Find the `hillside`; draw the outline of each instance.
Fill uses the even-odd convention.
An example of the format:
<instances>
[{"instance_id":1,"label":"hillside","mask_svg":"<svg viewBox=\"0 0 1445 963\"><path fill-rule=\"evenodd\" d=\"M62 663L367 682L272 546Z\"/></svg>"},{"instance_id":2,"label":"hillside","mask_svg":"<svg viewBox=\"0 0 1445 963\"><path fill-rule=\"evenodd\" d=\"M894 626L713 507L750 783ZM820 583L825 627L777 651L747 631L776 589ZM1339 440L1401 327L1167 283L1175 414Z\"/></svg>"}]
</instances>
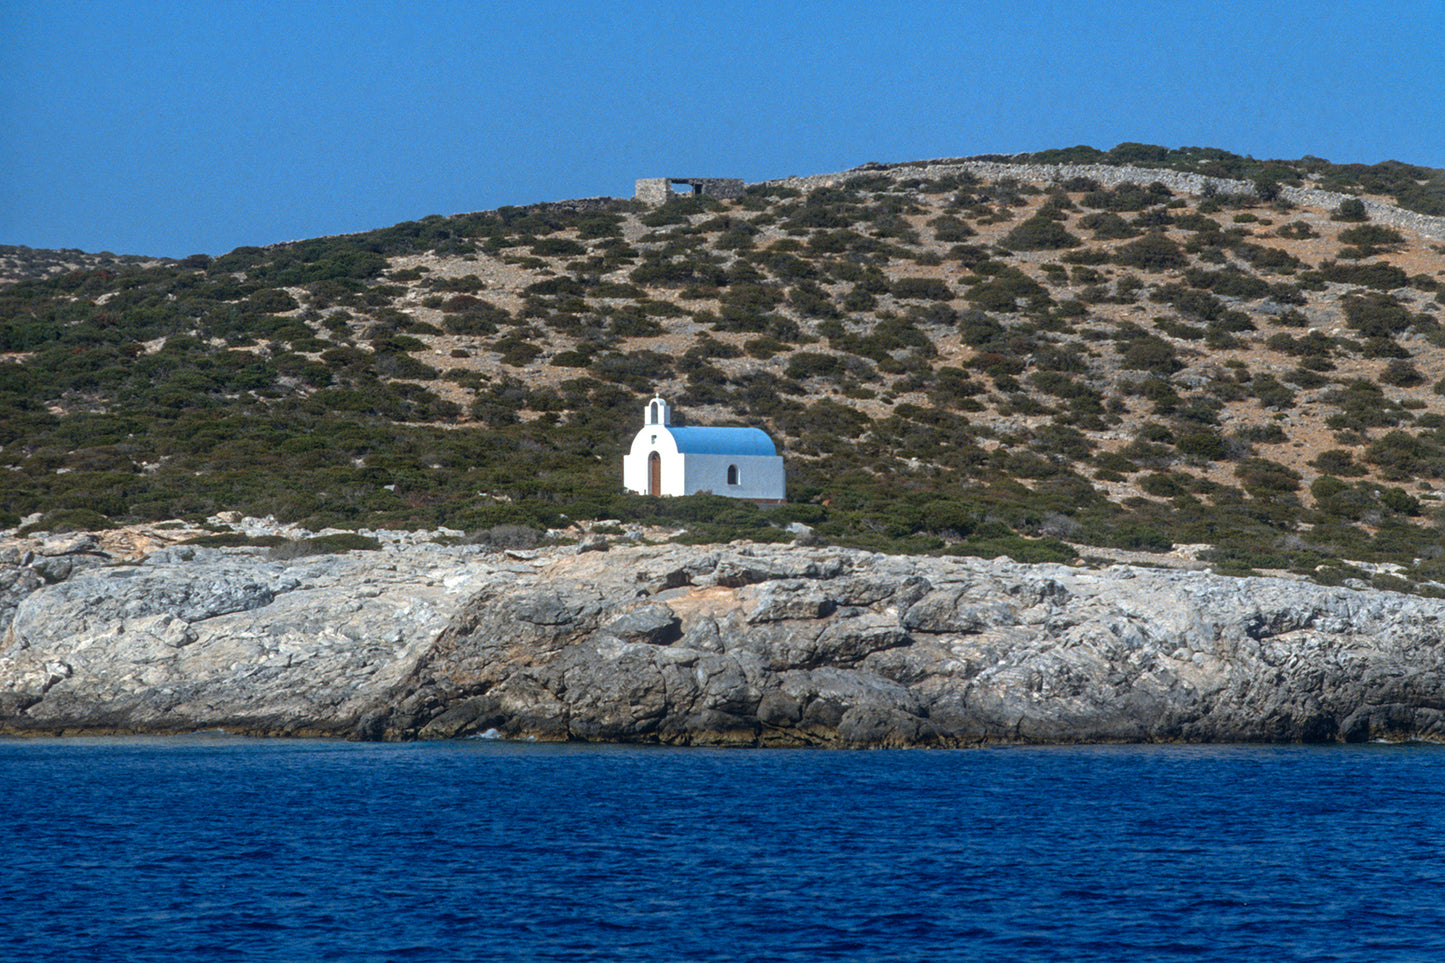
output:
<instances>
[{"instance_id":1,"label":"hillside","mask_svg":"<svg viewBox=\"0 0 1445 963\"><path fill-rule=\"evenodd\" d=\"M628 200L590 199L420 220L381 230L146 266L108 263L0 288L0 526L43 511L43 528L206 516L225 509L316 525L481 527L607 518L687 524L691 537L789 538L776 524L802 520L826 541L885 550L956 552L1061 560L1103 548L1162 551L1179 544L1226 573L1262 568L1436 594L1445 578L1437 527L1445 460L1445 219L1432 216L1445 174L1424 168L1271 161L1123 146L1101 157L1077 153L894 165L753 185L739 201L681 198L652 209ZM620 458L654 389L694 423L758 423L779 438L789 459L791 504L771 512L706 496L661 502L620 493Z\"/></svg>"},{"instance_id":2,"label":"hillside","mask_svg":"<svg viewBox=\"0 0 1445 963\"><path fill-rule=\"evenodd\" d=\"M77 272L92 272L100 270L122 270L175 264L171 259L129 255L117 255L107 252L93 254L74 249L60 250L35 249L23 246L0 245L0 286L30 279L40 279L65 275Z\"/></svg>"}]
</instances>

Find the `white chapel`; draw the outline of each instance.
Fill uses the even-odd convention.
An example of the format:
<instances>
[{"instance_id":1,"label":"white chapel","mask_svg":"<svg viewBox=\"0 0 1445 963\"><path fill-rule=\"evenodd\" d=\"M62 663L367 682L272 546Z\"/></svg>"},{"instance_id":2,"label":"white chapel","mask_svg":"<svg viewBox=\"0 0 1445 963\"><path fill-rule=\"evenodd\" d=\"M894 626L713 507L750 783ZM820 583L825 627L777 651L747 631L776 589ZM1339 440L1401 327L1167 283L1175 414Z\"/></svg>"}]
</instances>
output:
<instances>
[{"instance_id":1,"label":"white chapel","mask_svg":"<svg viewBox=\"0 0 1445 963\"><path fill-rule=\"evenodd\" d=\"M672 426L670 405L660 397L655 397L646 405L643 428L638 432L623 465L624 487L639 494L678 496L705 492L772 505L785 501L784 461L768 434L757 428Z\"/></svg>"}]
</instances>

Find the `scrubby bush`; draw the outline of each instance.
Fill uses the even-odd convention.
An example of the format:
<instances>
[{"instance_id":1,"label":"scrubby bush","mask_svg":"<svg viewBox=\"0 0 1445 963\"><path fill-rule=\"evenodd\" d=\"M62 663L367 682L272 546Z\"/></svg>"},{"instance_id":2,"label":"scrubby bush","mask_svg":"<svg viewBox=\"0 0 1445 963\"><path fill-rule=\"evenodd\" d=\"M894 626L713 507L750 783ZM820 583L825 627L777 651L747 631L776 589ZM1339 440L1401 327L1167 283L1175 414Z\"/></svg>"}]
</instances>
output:
<instances>
[{"instance_id":1,"label":"scrubby bush","mask_svg":"<svg viewBox=\"0 0 1445 963\"><path fill-rule=\"evenodd\" d=\"M837 378L847 369L844 360L838 356L806 351L799 351L790 356L785 372L787 377L794 379L803 379L811 377Z\"/></svg>"},{"instance_id":2,"label":"scrubby bush","mask_svg":"<svg viewBox=\"0 0 1445 963\"><path fill-rule=\"evenodd\" d=\"M1071 234L1058 222L1048 217L1036 215L1022 222L1007 234L1000 242L1001 246L1012 250L1025 251L1055 250L1076 247L1081 243L1078 237Z\"/></svg>"},{"instance_id":3,"label":"scrubby bush","mask_svg":"<svg viewBox=\"0 0 1445 963\"><path fill-rule=\"evenodd\" d=\"M1177 244L1163 234L1151 234L1122 246L1114 252L1113 259L1117 264L1133 267L1152 272L1158 272L1186 267L1188 262Z\"/></svg>"},{"instance_id":4,"label":"scrubby bush","mask_svg":"<svg viewBox=\"0 0 1445 963\"><path fill-rule=\"evenodd\" d=\"M535 255L541 257L574 257L586 254L587 250L584 245L566 238L543 238L535 241L531 246L531 252Z\"/></svg>"},{"instance_id":5,"label":"scrubby bush","mask_svg":"<svg viewBox=\"0 0 1445 963\"><path fill-rule=\"evenodd\" d=\"M1269 273L1293 274L1305 264L1290 253L1279 248L1244 242L1234 245L1234 254L1257 269Z\"/></svg>"},{"instance_id":6,"label":"scrubby bush","mask_svg":"<svg viewBox=\"0 0 1445 963\"><path fill-rule=\"evenodd\" d=\"M1183 494L1185 490L1173 474L1153 473L1142 476L1139 480L1140 488L1146 493L1157 497L1170 498Z\"/></svg>"},{"instance_id":7,"label":"scrubby bush","mask_svg":"<svg viewBox=\"0 0 1445 963\"><path fill-rule=\"evenodd\" d=\"M1355 477L1366 474L1366 470L1354 461L1352 452L1344 449L1332 449L1322 452L1308 464L1322 472L1349 477Z\"/></svg>"},{"instance_id":8,"label":"scrubby bush","mask_svg":"<svg viewBox=\"0 0 1445 963\"><path fill-rule=\"evenodd\" d=\"M1301 476L1296 472L1284 465L1263 458L1251 458L1243 461L1236 467L1235 474L1251 494L1263 495L1294 492L1300 487Z\"/></svg>"},{"instance_id":9,"label":"scrubby bush","mask_svg":"<svg viewBox=\"0 0 1445 963\"><path fill-rule=\"evenodd\" d=\"M1231 440L1241 445L1248 446L1256 443L1273 444L1285 443L1290 439L1277 422L1270 422L1262 425L1249 425L1236 430L1231 436Z\"/></svg>"},{"instance_id":10,"label":"scrubby bush","mask_svg":"<svg viewBox=\"0 0 1445 963\"><path fill-rule=\"evenodd\" d=\"M1385 226L1373 224L1363 224L1341 231L1339 239L1342 243L1356 246L1366 252L1372 253L1380 249L1389 248L1403 243L1405 237L1394 229Z\"/></svg>"},{"instance_id":11,"label":"scrubby bush","mask_svg":"<svg viewBox=\"0 0 1445 963\"><path fill-rule=\"evenodd\" d=\"M1422 383L1424 379L1419 370L1413 363L1402 358L1396 358L1388 362L1380 376L1380 381L1385 384L1397 387L1413 387Z\"/></svg>"},{"instance_id":12,"label":"scrubby bush","mask_svg":"<svg viewBox=\"0 0 1445 963\"><path fill-rule=\"evenodd\" d=\"M1202 431L1192 431L1180 434L1176 442L1176 449L1182 454L1212 460L1220 460L1226 457L1228 450L1226 443L1216 432Z\"/></svg>"},{"instance_id":13,"label":"scrubby bush","mask_svg":"<svg viewBox=\"0 0 1445 963\"><path fill-rule=\"evenodd\" d=\"M1125 239L1139 236L1142 232L1138 228L1131 225L1120 215L1111 211L1101 211L1085 215L1079 221L1079 227L1092 231L1095 239Z\"/></svg>"},{"instance_id":14,"label":"scrubby bush","mask_svg":"<svg viewBox=\"0 0 1445 963\"><path fill-rule=\"evenodd\" d=\"M1149 372L1166 377L1181 368L1174 347L1162 339L1152 336L1147 336L1136 340L1129 344L1122 357L1122 363L1125 368Z\"/></svg>"},{"instance_id":15,"label":"scrubby bush","mask_svg":"<svg viewBox=\"0 0 1445 963\"><path fill-rule=\"evenodd\" d=\"M943 243L954 243L963 241L977 233L964 220L952 215L943 215L929 221L928 226L933 229L936 240Z\"/></svg>"},{"instance_id":16,"label":"scrubby bush","mask_svg":"<svg viewBox=\"0 0 1445 963\"><path fill-rule=\"evenodd\" d=\"M115 528L115 523L104 515L87 508L63 508L46 511L40 519L27 525L19 530L18 535L27 535L39 532L53 532L58 533L84 531L97 531Z\"/></svg>"},{"instance_id":17,"label":"scrubby bush","mask_svg":"<svg viewBox=\"0 0 1445 963\"><path fill-rule=\"evenodd\" d=\"M1147 186L1130 183L1121 184L1111 189L1104 189L1092 191L1085 194L1081 201L1084 207L1122 212L1137 211L1167 202L1173 195L1162 183L1157 181Z\"/></svg>"},{"instance_id":18,"label":"scrubby bush","mask_svg":"<svg viewBox=\"0 0 1445 963\"><path fill-rule=\"evenodd\" d=\"M1409 312L1392 297L1385 294L1371 292L1362 296L1347 295L1342 302L1347 324L1367 337L1389 338L1406 330L1414 320Z\"/></svg>"},{"instance_id":19,"label":"scrubby bush","mask_svg":"<svg viewBox=\"0 0 1445 963\"><path fill-rule=\"evenodd\" d=\"M1277 229L1275 233L1282 238L1300 240L1318 237L1318 233L1307 223L1303 221L1294 221Z\"/></svg>"},{"instance_id":20,"label":"scrubby bush","mask_svg":"<svg viewBox=\"0 0 1445 963\"><path fill-rule=\"evenodd\" d=\"M1293 407L1295 400L1295 395L1292 391L1272 375L1255 375L1250 384L1250 389L1264 407L1284 411Z\"/></svg>"},{"instance_id":21,"label":"scrubby bush","mask_svg":"<svg viewBox=\"0 0 1445 963\"><path fill-rule=\"evenodd\" d=\"M1366 461L1377 466L1385 478L1392 480L1406 480L1422 475L1439 478L1445 468L1445 452L1438 446L1401 430L1392 430L1369 445L1363 457Z\"/></svg>"},{"instance_id":22,"label":"scrubby bush","mask_svg":"<svg viewBox=\"0 0 1445 963\"><path fill-rule=\"evenodd\" d=\"M1388 291L1407 286L1409 282L1409 275L1399 267L1383 262L1373 262L1365 264L1347 265L1334 262L1326 262L1319 268L1319 276L1325 280L1337 283L1367 287L1383 291Z\"/></svg>"},{"instance_id":23,"label":"scrubby bush","mask_svg":"<svg viewBox=\"0 0 1445 963\"><path fill-rule=\"evenodd\" d=\"M1341 201L1330 219L1338 221L1357 222L1368 220L1368 215L1363 201L1358 198L1348 198Z\"/></svg>"},{"instance_id":24,"label":"scrubby bush","mask_svg":"<svg viewBox=\"0 0 1445 963\"><path fill-rule=\"evenodd\" d=\"M354 533L337 533L292 540L273 546L267 554L272 558L278 560L287 560L322 554L339 554L351 551L375 551L381 548L380 542L375 538Z\"/></svg>"},{"instance_id":25,"label":"scrubby bush","mask_svg":"<svg viewBox=\"0 0 1445 963\"><path fill-rule=\"evenodd\" d=\"M904 277L896 280L891 287L892 294L900 299L946 301L955 297L954 293L944 281L934 278Z\"/></svg>"}]
</instances>

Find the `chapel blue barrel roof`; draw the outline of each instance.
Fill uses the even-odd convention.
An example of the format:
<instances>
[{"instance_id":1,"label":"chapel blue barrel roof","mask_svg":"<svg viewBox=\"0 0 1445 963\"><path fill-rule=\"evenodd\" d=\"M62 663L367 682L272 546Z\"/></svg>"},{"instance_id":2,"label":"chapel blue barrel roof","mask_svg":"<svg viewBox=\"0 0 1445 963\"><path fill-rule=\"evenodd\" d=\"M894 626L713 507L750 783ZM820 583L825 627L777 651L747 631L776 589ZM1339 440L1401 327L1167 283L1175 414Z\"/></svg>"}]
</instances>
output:
<instances>
[{"instance_id":1,"label":"chapel blue barrel roof","mask_svg":"<svg viewBox=\"0 0 1445 963\"><path fill-rule=\"evenodd\" d=\"M698 454L764 456L776 456L776 449L772 440L765 431L755 428L723 427L667 427L675 442L679 453Z\"/></svg>"}]
</instances>

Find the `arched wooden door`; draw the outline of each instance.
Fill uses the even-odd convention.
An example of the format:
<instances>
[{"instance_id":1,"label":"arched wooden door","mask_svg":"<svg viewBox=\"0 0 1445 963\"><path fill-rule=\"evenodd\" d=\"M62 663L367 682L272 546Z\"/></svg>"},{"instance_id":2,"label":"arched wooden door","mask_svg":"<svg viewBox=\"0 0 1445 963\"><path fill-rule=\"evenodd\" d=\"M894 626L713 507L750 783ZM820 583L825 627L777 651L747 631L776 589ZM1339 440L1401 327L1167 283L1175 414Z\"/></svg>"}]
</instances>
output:
<instances>
[{"instance_id":1,"label":"arched wooden door","mask_svg":"<svg viewBox=\"0 0 1445 963\"><path fill-rule=\"evenodd\" d=\"M649 493L654 496L659 496L661 492L661 459L659 453L653 452L649 457Z\"/></svg>"}]
</instances>

